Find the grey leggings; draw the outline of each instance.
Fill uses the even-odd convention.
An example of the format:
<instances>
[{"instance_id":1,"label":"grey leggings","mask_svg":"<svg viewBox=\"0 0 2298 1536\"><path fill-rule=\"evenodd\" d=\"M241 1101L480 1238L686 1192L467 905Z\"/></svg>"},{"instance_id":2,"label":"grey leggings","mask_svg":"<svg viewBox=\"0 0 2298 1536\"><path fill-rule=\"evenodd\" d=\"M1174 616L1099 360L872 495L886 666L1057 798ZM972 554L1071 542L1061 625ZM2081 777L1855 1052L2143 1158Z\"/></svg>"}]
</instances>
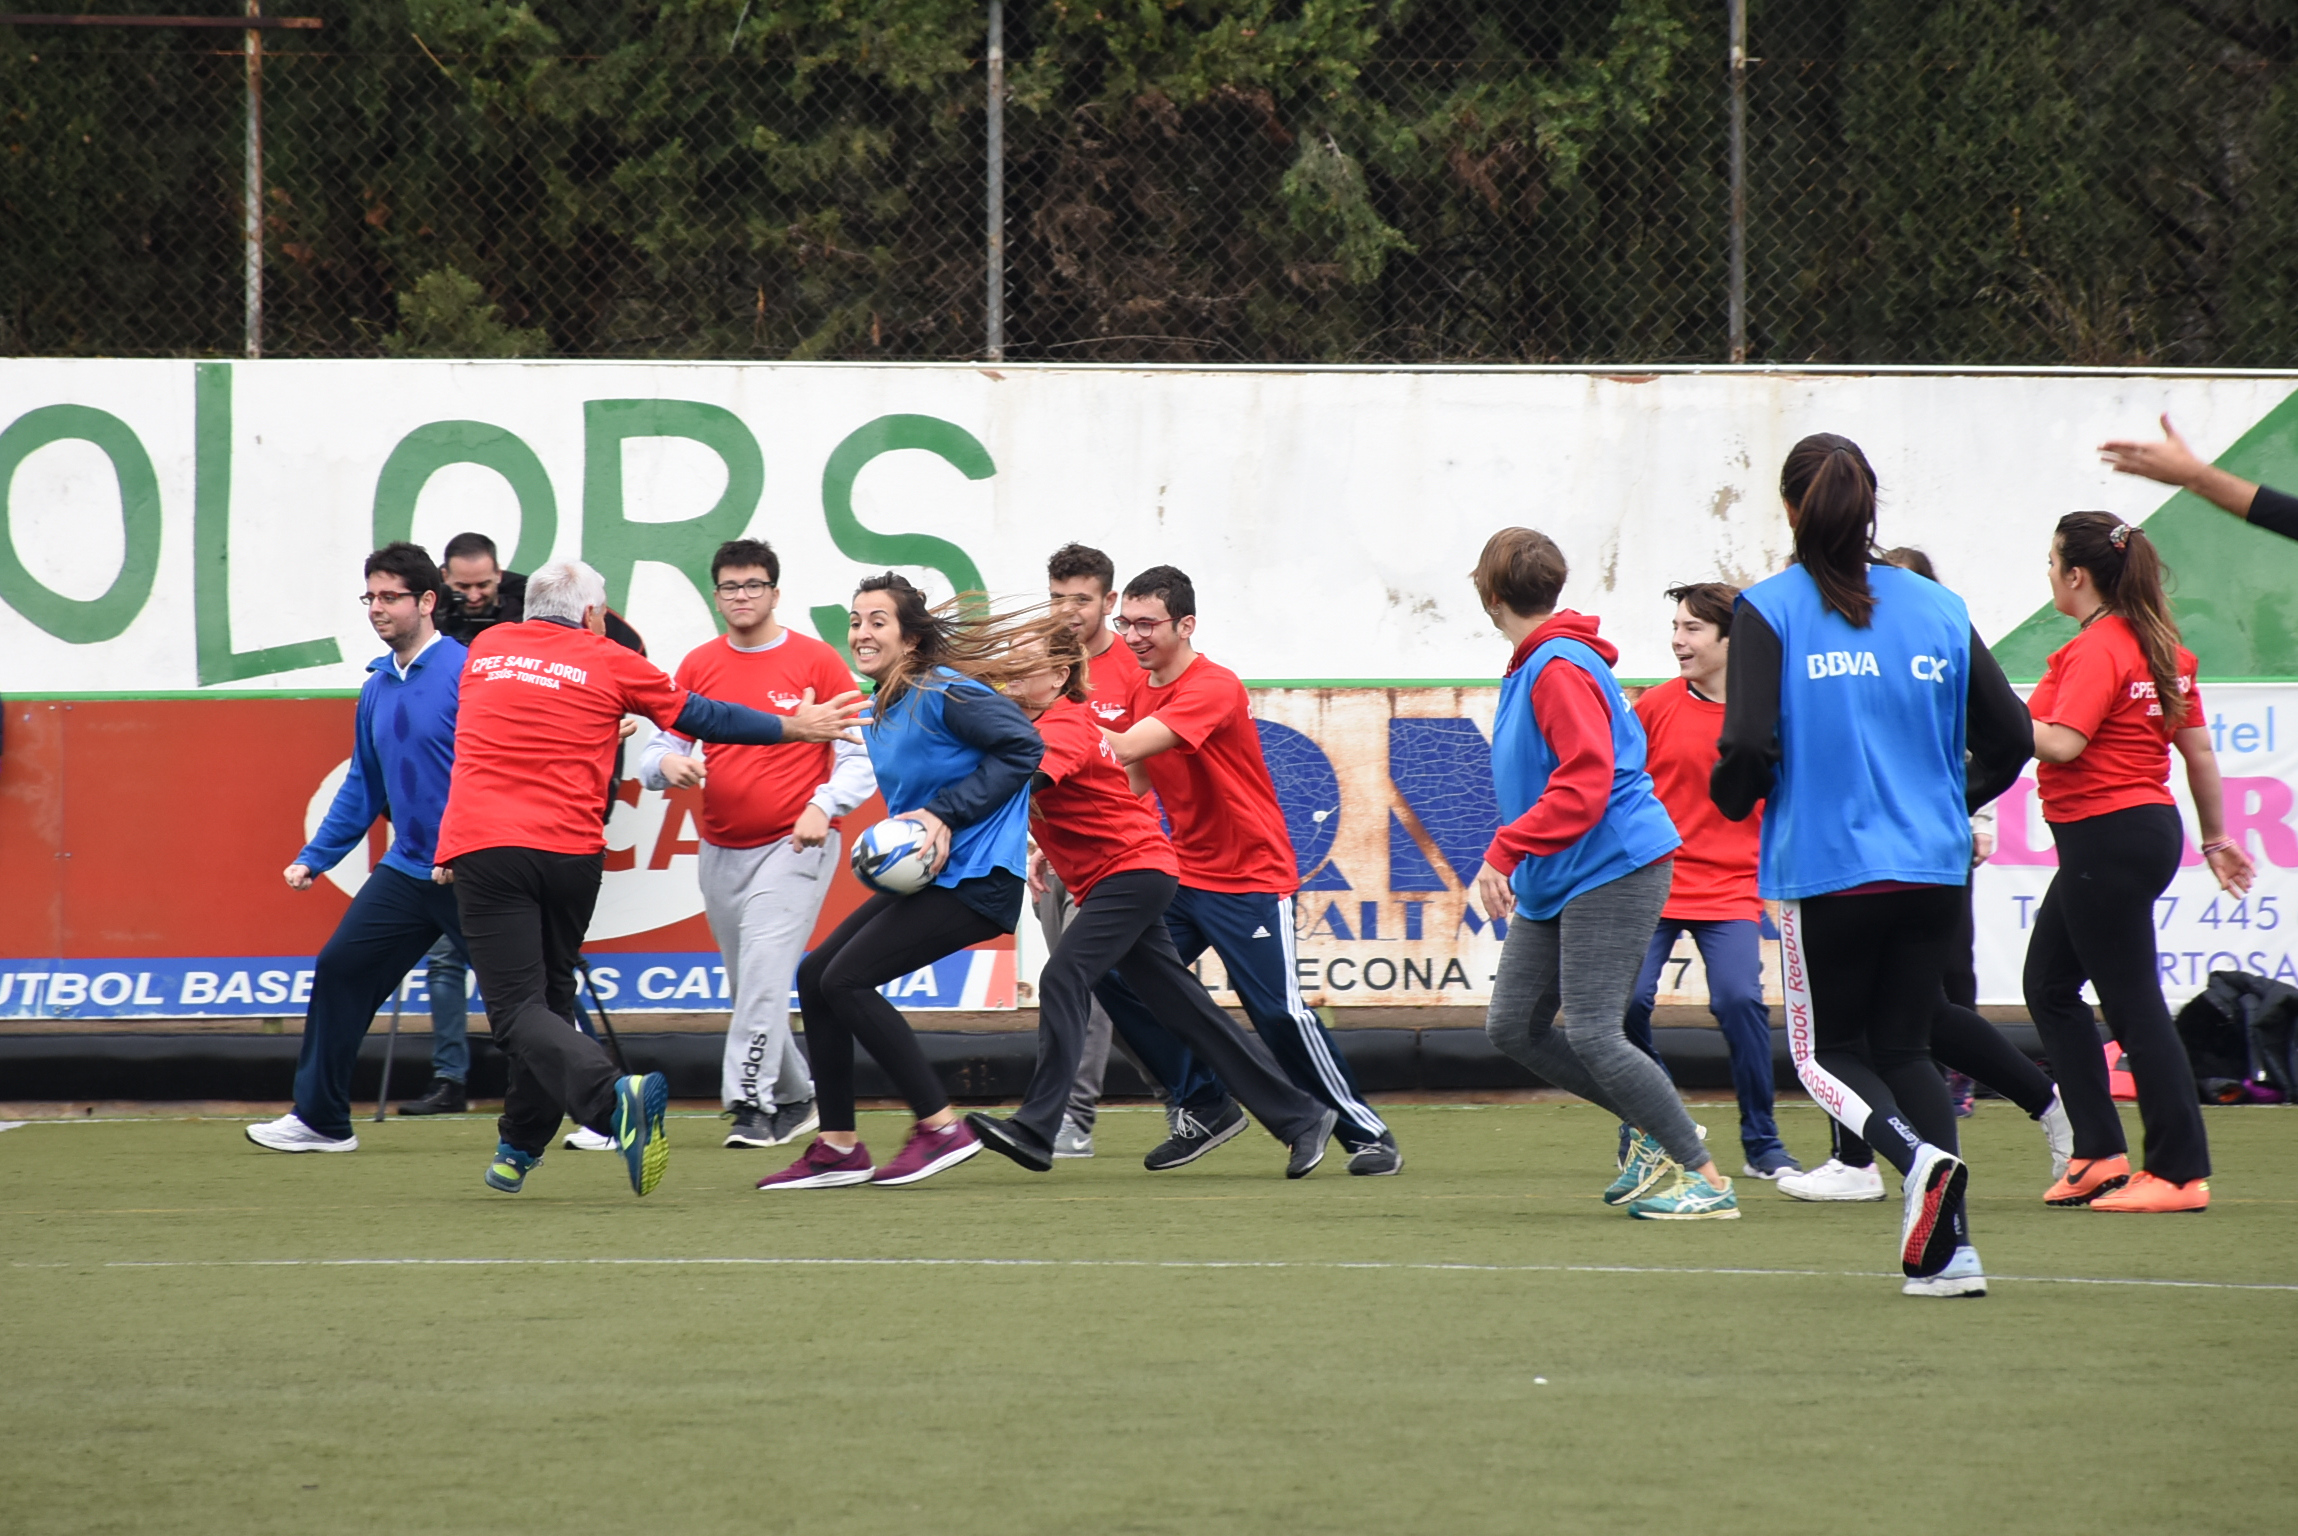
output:
<instances>
[{"instance_id":1,"label":"grey leggings","mask_svg":"<svg viewBox=\"0 0 2298 1536\"><path fill-rule=\"evenodd\" d=\"M1644 955L1671 887L1672 859L1662 859L1572 899L1550 920L1511 919L1488 1012L1486 1032L1497 1048L1548 1082L1598 1105L1657 1139L1672 1159L1691 1170L1711 1159L1666 1072L1625 1038L1624 1019Z\"/></svg>"}]
</instances>

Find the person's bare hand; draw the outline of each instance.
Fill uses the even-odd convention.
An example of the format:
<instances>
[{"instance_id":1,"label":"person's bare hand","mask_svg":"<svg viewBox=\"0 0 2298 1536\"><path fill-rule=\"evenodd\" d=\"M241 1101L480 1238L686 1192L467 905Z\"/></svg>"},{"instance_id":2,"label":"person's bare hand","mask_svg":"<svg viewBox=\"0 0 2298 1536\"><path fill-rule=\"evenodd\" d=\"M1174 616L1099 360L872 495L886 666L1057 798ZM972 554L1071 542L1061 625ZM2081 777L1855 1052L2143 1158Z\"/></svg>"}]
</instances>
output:
<instances>
[{"instance_id":1,"label":"person's bare hand","mask_svg":"<svg viewBox=\"0 0 2298 1536\"><path fill-rule=\"evenodd\" d=\"M2166 412L2160 419L2165 438L2160 442L2114 440L2101 444L2098 450L2102 460L2117 472L2132 475L2175 486L2190 486L2207 467L2172 425Z\"/></svg>"},{"instance_id":2,"label":"person's bare hand","mask_svg":"<svg viewBox=\"0 0 2298 1536\"><path fill-rule=\"evenodd\" d=\"M1991 857L1997 846L1997 835L1994 830L1986 828L1974 828L1972 835L1974 865L1983 863Z\"/></svg>"},{"instance_id":3,"label":"person's bare hand","mask_svg":"<svg viewBox=\"0 0 2298 1536\"><path fill-rule=\"evenodd\" d=\"M1026 881L1028 892L1033 899L1043 897L1050 887L1046 877L1047 861L1042 850L1032 843L1029 850Z\"/></svg>"},{"instance_id":4,"label":"person's bare hand","mask_svg":"<svg viewBox=\"0 0 2298 1536\"><path fill-rule=\"evenodd\" d=\"M817 704L812 688L804 691L802 703L788 715L782 717L784 741L825 742L840 741L859 744L861 739L853 727L858 717L869 705L869 697L858 691L849 691Z\"/></svg>"},{"instance_id":5,"label":"person's bare hand","mask_svg":"<svg viewBox=\"0 0 2298 1536\"><path fill-rule=\"evenodd\" d=\"M2207 856L2206 863L2223 891L2240 897L2247 893L2255 880L2255 867L2245 851L2238 845L2228 844L2215 850Z\"/></svg>"},{"instance_id":6,"label":"person's bare hand","mask_svg":"<svg viewBox=\"0 0 2298 1536\"><path fill-rule=\"evenodd\" d=\"M919 809L901 813L895 818L917 822L926 832L920 851L930 872L938 876L948 856L952 834L950 828L935 814L927 810Z\"/></svg>"},{"instance_id":7,"label":"person's bare hand","mask_svg":"<svg viewBox=\"0 0 2298 1536\"><path fill-rule=\"evenodd\" d=\"M1476 874L1474 885L1480 903L1488 920L1503 920L1514 911L1513 892L1508 878L1487 862L1482 864Z\"/></svg>"},{"instance_id":8,"label":"person's bare hand","mask_svg":"<svg viewBox=\"0 0 2298 1536\"><path fill-rule=\"evenodd\" d=\"M639 728L641 722L635 717L626 717L619 723L619 738L626 741L635 734Z\"/></svg>"},{"instance_id":9,"label":"person's bare hand","mask_svg":"<svg viewBox=\"0 0 2298 1536\"><path fill-rule=\"evenodd\" d=\"M684 789L703 785L706 778L706 761L698 756L671 753L662 758L658 768L669 787Z\"/></svg>"},{"instance_id":10,"label":"person's bare hand","mask_svg":"<svg viewBox=\"0 0 2298 1536\"><path fill-rule=\"evenodd\" d=\"M809 804L800 812L789 839L791 846L798 849L818 848L825 843L830 831L830 818L817 805Z\"/></svg>"},{"instance_id":11,"label":"person's bare hand","mask_svg":"<svg viewBox=\"0 0 2298 1536\"><path fill-rule=\"evenodd\" d=\"M435 865L431 872L431 879L433 883L443 886L454 884L454 873L450 865Z\"/></svg>"},{"instance_id":12,"label":"person's bare hand","mask_svg":"<svg viewBox=\"0 0 2298 1536\"><path fill-rule=\"evenodd\" d=\"M311 887L314 878L311 869L302 863L291 863L283 872L285 881L291 889L301 891Z\"/></svg>"}]
</instances>

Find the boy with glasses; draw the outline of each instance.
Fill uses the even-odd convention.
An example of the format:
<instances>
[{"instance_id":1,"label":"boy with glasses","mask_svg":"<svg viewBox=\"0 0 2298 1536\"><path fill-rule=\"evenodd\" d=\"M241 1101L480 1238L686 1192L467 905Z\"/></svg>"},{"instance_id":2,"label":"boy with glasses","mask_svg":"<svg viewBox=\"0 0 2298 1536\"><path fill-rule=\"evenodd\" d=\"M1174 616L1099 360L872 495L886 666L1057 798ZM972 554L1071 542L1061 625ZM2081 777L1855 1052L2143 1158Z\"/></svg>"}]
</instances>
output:
<instances>
[{"instance_id":1,"label":"boy with glasses","mask_svg":"<svg viewBox=\"0 0 2298 1536\"><path fill-rule=\"evenodd\" d=\"M435 841L450 787L465 646L439 633L434 621L442 585L440 573L420 546L398 541L376 551L365 560L366 589L358 595L373 629L389 650L372 661L356 707L351 767L317 833L282 873L290 889L305 890L356 847L379 816L391 818L393 844L369 874L319 956L299 1052L294 1111L278 1120L246 1127L249 1141L282 1152L348 1152L359 1146L350 1119L350 1082L360 1044L380 1008L412 967L442 936L459 955L464 944L453 891L431 882Z\"/></svg>"},{"instance_id":2,"label":"boy with glasses","mask_svg":"<svg viewBox=\"0 0 2298 1536\"><path fill-rule=\"evenodd\" d=\"M1121 766L1141 765L1170 822L1181 885L1164 918L1184 964L1212 947L1262 1041L1298 1087L1335 1110L1352 1175L1389 1175L1403 1164L1393 1133L1370 1107L1322 1021L1301 997L1296 974L1293 898L1299 884L1295 854L1239 676L1193 651L1196 614L1193 583L1178 568L1157 565L1127 583L1115 629L1140 667L1130 696L1131 724L1108 737ZM1177 1115L1173 1139L1150 1155L1150 1168L1179 1166L1244 1130L1244 1110L1225 1098L1211 1120L1193 1112ZM1098 995L1129 1042L1155 1018L1104 983Z\"/></svg>"},{"instance_id":3,"label":"boy with glasses","mask_svg":"<svg viewBox=\"0 0 2298 1536\"><path fill-rule=\"evenodd\" d=\"M701 787L699 877L708 922L724 958L733 1007L722 1064L722 1101L733 1120L726 1147L782 1146L818 1126L811 1075L788 1022L792 981L840 858L837 819L870 798L876 784L866 750L856 742L821 743L808 748L717 747L704 759L687 736L661 729L639 753L638 777L650 789ZM851 676L833 647L777 623L779 557L763 540L737 539L721 545L711 563L716 602L728 631L692 651L676 669L677 684L708 696L787 716L808 696L829 700L854 688Z\"/></svg>"}]
</instances>

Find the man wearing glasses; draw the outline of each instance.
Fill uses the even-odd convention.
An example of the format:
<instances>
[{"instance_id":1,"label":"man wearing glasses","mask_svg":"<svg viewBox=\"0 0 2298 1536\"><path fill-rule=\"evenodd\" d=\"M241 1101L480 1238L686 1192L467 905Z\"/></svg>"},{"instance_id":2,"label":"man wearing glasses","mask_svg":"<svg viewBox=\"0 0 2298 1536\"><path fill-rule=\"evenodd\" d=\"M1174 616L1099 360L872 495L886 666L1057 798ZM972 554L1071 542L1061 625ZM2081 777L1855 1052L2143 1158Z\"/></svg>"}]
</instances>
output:
<instances>
[{"instance_id":1,"label":"man wearing glasses","mask_svg":"<svg viewBox=\"0 0 2298 1536\"><path fill-rule=\"evenodd\" d=\"M1164 918L1184 964L1213 948L1257 1033L1295 1085L1338 1112L1337 1136L1350 1153L1348 1172L1359 1176L1397 1174L1403 1163L1393 1135L1367 1102L1321 1020L1301 996L1295 970L1294 896L1299 884L1295 854L1239 675L1194 652L1195 594L1189 576L1172 566L1157 566L1135 577L1124 589L1121 614L1111 623L1138 663L1127 728L1106 734L1121 766L1141 766L1167 814L1180 870L1180 888ZM1150 1169L1180 1166L1243 1131L1245 1112L1225 1095L1215 1111L1176 1113L1172 1138L1146 1159ZM1096 991L1120 1032L1141 1051L1137 1037L1155 1021L1137 1002L1104 985Z\"/></svg>"},{"instance_id":2,"label":"man wearing glasses","mask_svg":"<svg viewBox=\"0 0 2298 1536\"><path fill-rule=\"evenodd\" d=\"M768 1147L786 1144L819 1124L808 1065L792 1035L788 1017L792 979L839 862L837 819L870 798L876 784L865 747L844 741L801 748L715 746L705 760L688 737L664 728L639 752L638 776L648 789L703 787L698 871L707 919L723 956L733 1005L722 1065L722 1101L732 1120L726 1147ZM786 716L809 696L824 701L850 692L855 683L835 649L777 623L779 557L763 540L737 539L721 545L712 559L712 584L727 633L691 651L676 670L676 684L703 695Z\"/></svg>"},{"instance_id":3,"label":"man wearing glasses","mask_svg":"<svg viewBox=\"0 0 2298 1536\"><path fill-rule=\"evenodd\" d=\"M246 1136L257 1145L284 1152L356 1151L349 1106L350 1080L360 1044L378 1011L416 961L443 936L459 957L464 944L453 890L431 882L434 848L451 781L465 645L439 633L434 620L443 585L440 572L420 546L395 541L365 560L366 589L358 596L377 635L390 649L372 661L356 707L350 769L316 835L283 872L290 889L305 890L356 847L379 816L388 817L395 835L318 957L295 1078L295 1110L278 1120L247 1127Z\"/></svg>"}]
</instances>

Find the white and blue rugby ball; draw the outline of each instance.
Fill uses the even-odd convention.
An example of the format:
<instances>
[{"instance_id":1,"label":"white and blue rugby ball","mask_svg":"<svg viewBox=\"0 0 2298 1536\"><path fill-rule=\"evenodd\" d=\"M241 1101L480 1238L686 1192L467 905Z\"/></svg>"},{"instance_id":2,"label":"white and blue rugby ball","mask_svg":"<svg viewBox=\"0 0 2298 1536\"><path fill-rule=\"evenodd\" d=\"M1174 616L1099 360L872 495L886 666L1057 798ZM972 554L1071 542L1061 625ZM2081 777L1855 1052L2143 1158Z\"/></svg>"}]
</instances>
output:
<instances>
[{"instance_id":1,"label":"white and blue rugby ball","mask_svg":"<svg viewBox=\"0 0 2298 1536\"><path fill-rule=\"evenodd\" d=\"M851 866L858 879L873 891L900 896L911 894L930 885L935 877L924 858L926 831L918 821L891 817L875 824L856 837L850 857Z\"/></svg>"}]
</instances>

